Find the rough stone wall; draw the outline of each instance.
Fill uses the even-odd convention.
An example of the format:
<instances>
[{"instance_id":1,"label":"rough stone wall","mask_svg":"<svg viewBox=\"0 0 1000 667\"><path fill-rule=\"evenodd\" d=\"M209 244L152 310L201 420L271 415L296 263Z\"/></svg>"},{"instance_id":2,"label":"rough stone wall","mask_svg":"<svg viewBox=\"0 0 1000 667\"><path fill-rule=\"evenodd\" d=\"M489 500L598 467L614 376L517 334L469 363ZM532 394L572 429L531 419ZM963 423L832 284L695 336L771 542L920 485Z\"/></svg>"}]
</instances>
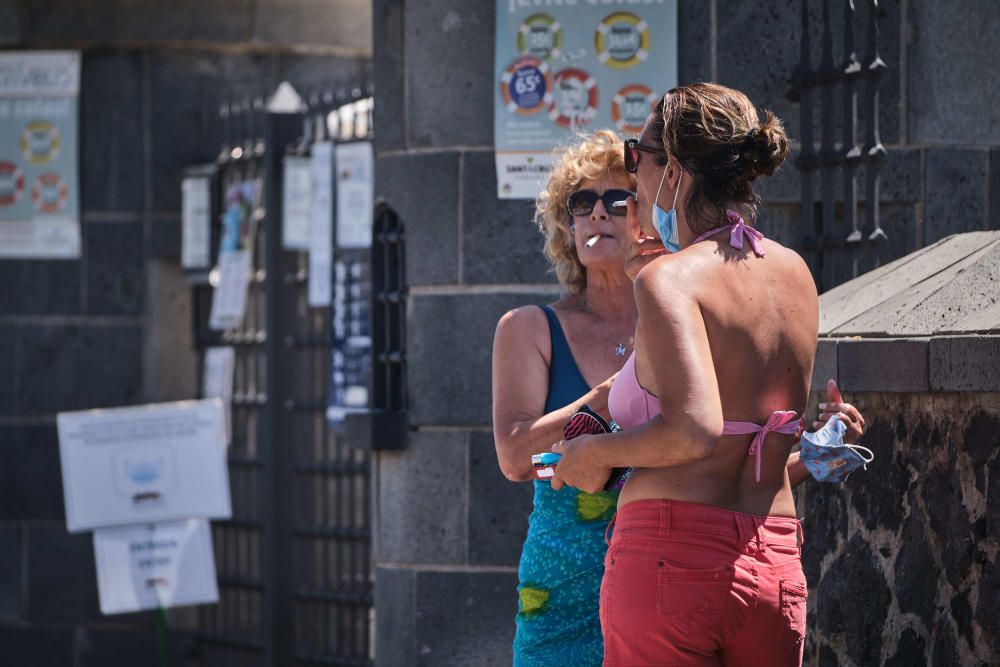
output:
<instances>
[{"instance_id":1,"label":"rough stone wall","mask_svg":"<svg viewBox=\"0 0 1000 667\"><path fill-rule=\"evenodd\" d=\"M97 0L0 0L0 49L79 49L83 51L80 102L80 185L82 189L82 257L72 261L0 260L0 628L1 664L16 667L142 665L156 662L152 617L145 614L102 618L99 612L91 535L66 533L55 423L56 412L191 397L197 389L190 317L190 290L178 265L181 168L213 160L222 144L215 111L221 95L264 94L285 78L305 93L362 73L370 46L370 4L362 0L343 2L228 0L218 2Z\"/></svg>"},{"instance_id":2,"label":"rough stone wall","mask_svg":"<svg viewBox=\"0 0 1000 667\"><path fill-rule=\"evenodd\" d=\"M805 665L855 667L871 665L994 666L1000 651L1000 393L963 393L854 393L845 397L863 408L869 424L863 443L877 455L867 471L854 472L843 486L807 481L798 493L799 515L804 517L804 567L810 589Z\"/></svg>"}]
</instances>

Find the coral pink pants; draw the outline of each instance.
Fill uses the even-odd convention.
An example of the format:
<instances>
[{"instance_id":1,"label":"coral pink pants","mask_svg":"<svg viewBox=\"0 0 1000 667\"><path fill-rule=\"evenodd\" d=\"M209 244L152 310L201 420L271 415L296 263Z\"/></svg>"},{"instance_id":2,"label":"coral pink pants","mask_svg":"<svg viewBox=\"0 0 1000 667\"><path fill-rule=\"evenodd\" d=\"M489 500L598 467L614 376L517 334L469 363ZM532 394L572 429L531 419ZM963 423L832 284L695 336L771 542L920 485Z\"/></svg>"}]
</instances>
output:
<instances>
[{"instance_id":1,"label":"coral pink pants","mask_svg":"<svg viewBox=\"0 0 1000 667\"><path fill-rule=\"evenodd\" d=\"M706 505L668 500L646 500L627 504L618 511L606 560L600 600L600 617L605 644L605 667L630 666L711 665L780 667L801 665L806 615L806 584L800 561L801 527L796 518L751 515Z\"/></svg>"}]
</instances>

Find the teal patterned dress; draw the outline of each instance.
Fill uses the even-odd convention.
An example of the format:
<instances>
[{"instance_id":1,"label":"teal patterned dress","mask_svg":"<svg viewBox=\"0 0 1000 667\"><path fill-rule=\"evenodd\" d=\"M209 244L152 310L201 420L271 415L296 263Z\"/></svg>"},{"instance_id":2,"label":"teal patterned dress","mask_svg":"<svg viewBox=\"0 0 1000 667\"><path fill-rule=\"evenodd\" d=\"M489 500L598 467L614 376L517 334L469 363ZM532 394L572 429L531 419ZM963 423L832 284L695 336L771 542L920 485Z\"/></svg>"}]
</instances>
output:
<instances>
[{"instance_id":1,"label":"teal patterned dress","mask_svg":"<svg viewBox=\"0 0 1000 667\"><path fill-rule=\"evenodd\" d=\"M517 614L513 664L517 667L581 667L602 665L603 645L599 615L599 597L606 549L605 531L616 510L618 492L603 492L593 495L567 487L555 492L549 483L535 480L534 485L534 508L529 518L529 527L519 565L519 609ZM574 360L556 316L550 308L543 306L549 324L552 347L548 395L544 412L551 412L577 400L590 390Z\"/></svg>"}]
</instances>

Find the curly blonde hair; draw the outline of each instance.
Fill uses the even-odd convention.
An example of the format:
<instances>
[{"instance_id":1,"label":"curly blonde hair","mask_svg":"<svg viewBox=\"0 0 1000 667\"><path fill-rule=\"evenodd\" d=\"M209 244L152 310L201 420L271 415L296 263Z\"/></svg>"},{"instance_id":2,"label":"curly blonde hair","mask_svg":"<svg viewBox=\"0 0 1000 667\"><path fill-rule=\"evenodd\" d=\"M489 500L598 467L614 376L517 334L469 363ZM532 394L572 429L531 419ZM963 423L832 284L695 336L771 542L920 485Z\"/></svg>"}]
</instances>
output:
<instances>
[{"instance_id":1,"label":"curly blonde hair","mask_svg":"<svg viewBox=\"0 0 1000 667\"><path fill-rule=\"evenodd\" d=\"M535 222L545 238L544 253L564 290L570 294L580 294L587 285L586 269L578 258L570 230L571 216L566 206L567 199L584 180L595 180L607 175L613 175L617 172L627 177L630 189L635 189L635 177L625 171L623 140L611 130L600 130L588 135L582 135L579 141L568 148L554 167L545 188L536 199Z\"/></svg>"}]
</instances>

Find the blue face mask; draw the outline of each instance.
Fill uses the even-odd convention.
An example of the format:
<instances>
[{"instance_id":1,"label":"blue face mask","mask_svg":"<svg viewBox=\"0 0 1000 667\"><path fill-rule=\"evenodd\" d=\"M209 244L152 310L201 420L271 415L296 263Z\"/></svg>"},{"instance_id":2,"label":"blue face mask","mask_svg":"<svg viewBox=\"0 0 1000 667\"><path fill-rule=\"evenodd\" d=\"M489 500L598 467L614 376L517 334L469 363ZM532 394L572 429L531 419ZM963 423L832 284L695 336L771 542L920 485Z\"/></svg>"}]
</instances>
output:
<instances>
[{"instance_id":1,"label":"blue face mask","mask_svg":"<svg viewBox=\"0 0 1000 667\"><path fill-rule=\"evenodd\" d=\"M811 475L818 481L835 483L844 481L850 473L859 468L866 469L867 464L874 460L874 454L863 446L844 443L843 436L847 428L835 415L820 429L814 433L807 432L803 433L800 442L800 459Z\"/></svg>"},{"instance_id":2,"label":"blue face mask","mask_svg":"<svg viewBox=\"0 0 1000 667\"><path fill-rule=\"evenodd\" d=\"M653 204L651 215L651 220L665 248L672 253L680 251L676 217L676 203L683 174L682 170L677 186L671 210L665 212L658 204L658 199L665 177L667 167L665 167Z\"/></svg>"}]
</instances>

